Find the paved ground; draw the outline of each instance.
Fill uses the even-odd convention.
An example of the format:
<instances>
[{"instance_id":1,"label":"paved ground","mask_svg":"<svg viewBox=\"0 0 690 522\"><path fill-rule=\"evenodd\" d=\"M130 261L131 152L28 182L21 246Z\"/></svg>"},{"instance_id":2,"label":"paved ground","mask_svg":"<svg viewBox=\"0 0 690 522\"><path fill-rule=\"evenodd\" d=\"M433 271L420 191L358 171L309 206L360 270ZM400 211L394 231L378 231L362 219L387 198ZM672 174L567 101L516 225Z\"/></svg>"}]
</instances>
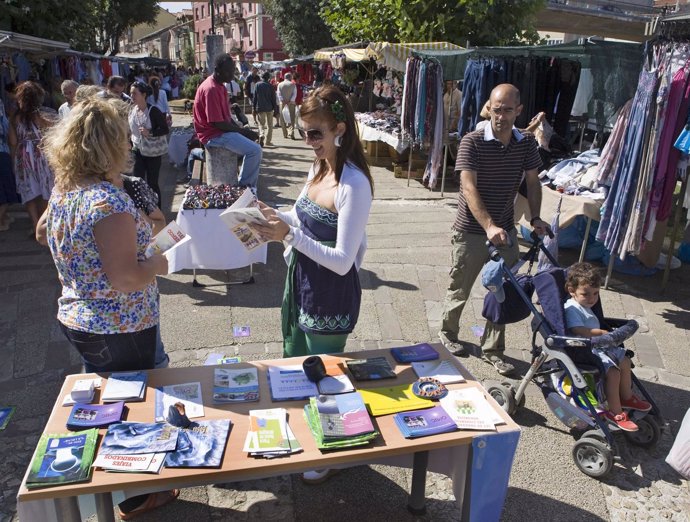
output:
<instances>
[{"instance_id":1,"label":"paved ground","mask_svg":"<svg viewBox=\"0 0 690 522\"><path fill-rule=\"evenodd\" d=\"M581 475L571 460L572 437L550 412L535 387L529 387L526 406L514 416L523 429L503 515L505 521L549 520L572 521L690 520L690 486L663 462L690 400L690 366L688 328L690 320L690 266L673 271L667 292L659 293L661 275L648 278L617 277L602 297L607 315L638 318L644 325L630 345L638 353L637 372L659 403L668 423L658 446L650 452L622 444L622 455L611 474L602 482ZM28 238L29 217L18 207L11 212L17 219L11 231L0 234L0 354L0 404L19 407L7 430L0 432L0 522L16 519L16 491L65 374L79 372L79 361L56 326L55 315L59 288L49 253ZM376 194L368 228L369 247L361 274L363 290L362 314L347 349L354 350L397 344L435 340L449 265L449 230L453 219L457 185L442 197L438 191L430 192L417 183L393 178L392 172L375 167ZM427 479L428 515L415 519L403 509L411 478L409 471L382 466L347 469L320 487L305 487L295 475L266 480L186 489L177 502L144 520L293 520L297 521L460 520L448 479L431 473ZM191 287L191 271L160 278L163 337L174 367L202 364L209 352L238 353L246 360L280 357L279 307L285 272L281 244L271 244L267 264L255 267L256 285L202 288ZM277 129L276 147L264 150L259 196L272 205L291 205L302 186L312 156L302 142L284 140ZM508 326L509 355L521 371L526 370L531 336L526 323ZM468 341L476 340L470 327L483 324L480 313L483 290L476 286L470 307L463 316L462 335ZM174 181L183 171L166 165L162 174L165 201L173 202L169 216L178 208L183 188ZM479 379L496 379L494 371L475 357L460 359ZM253 336L237 340L232 337L232 325L249 325ZM201 281L224 280L225 272L204 272ZM561 252L563 263L573 262L576 253ZM176 125L189 123L176 115Z\"/></svg>"}]
</instances>

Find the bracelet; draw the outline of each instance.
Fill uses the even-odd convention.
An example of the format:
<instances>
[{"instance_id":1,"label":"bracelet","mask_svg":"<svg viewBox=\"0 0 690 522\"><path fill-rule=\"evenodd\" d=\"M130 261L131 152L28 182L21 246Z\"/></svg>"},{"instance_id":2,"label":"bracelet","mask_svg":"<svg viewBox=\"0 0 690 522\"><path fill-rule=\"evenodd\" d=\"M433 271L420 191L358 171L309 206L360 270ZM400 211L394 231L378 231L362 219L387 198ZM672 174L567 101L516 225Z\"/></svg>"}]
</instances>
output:
<instances>
[{"instance_id":1,"label":"bracelet","mask_svg":"<svg viewBox=\"0 0 690 522\"><path fill-rule=\"evenodd\" d=\"M534 222L542 219L538 216L534 216L530 221L530 226L534 226Z\"/></svg>"}]
</instances>

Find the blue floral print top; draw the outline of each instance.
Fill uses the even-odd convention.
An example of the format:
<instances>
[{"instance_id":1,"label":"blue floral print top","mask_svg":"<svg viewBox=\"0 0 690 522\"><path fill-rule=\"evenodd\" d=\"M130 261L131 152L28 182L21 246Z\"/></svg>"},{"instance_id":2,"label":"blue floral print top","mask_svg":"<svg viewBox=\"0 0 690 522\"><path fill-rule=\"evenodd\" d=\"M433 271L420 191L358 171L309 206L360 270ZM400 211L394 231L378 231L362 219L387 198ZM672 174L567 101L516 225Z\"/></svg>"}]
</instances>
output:
<instances>
[{"instance_id":1,"label":"blue floral print top","mask_svg":"<svg viewBox=\"0 0 690 522\"><path fill-rule=\"evenodd\" d=\"M151 239L152 227L139 213L130 197L122 190L107 182L100 182L86 187L63 193L53 192L48 205L47 228L48 242L62 286L62 294L59 300L58 320L66 326L73 329L98 334L111 334L135 332L158 325L159 318L157 285L155 279L144 290L128 293L124 293L113 288L103 270L93 231L97 222L113 214L128 213L136 219L138 260L145 260L144 252Z\"/></svg>"}]
</instances>

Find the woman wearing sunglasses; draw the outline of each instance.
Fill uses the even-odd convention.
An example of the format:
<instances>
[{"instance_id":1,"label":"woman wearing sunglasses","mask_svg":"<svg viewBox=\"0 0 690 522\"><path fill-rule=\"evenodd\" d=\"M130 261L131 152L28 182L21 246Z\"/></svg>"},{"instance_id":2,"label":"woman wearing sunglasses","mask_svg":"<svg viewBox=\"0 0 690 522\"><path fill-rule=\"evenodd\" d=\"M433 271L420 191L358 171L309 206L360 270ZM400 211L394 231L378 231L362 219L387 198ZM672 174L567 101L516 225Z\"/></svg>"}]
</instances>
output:
<instances>
[{"instance_id":1,"label":"woman wearing sunglasses","mask_svg":"<svg viewBox=\"0 0 690 522\"><path fill-rule=\"evenodd\" d=\"M353 109L341 91L333 86L318 88L301 106L301 119L306 141L313 149L316 157L305 186L291 211L279 212L261 203L261 208L268 221L267 225L256 227L267 240L284 241L288 247L285 255L289 265L282 307L282 326L284 341L284 357L342 352L349 334L354 328L360 311L361 289L358 274L366 248L366 227L373 196L373 182L357 132Z\"/></svg>"}]
</instances>

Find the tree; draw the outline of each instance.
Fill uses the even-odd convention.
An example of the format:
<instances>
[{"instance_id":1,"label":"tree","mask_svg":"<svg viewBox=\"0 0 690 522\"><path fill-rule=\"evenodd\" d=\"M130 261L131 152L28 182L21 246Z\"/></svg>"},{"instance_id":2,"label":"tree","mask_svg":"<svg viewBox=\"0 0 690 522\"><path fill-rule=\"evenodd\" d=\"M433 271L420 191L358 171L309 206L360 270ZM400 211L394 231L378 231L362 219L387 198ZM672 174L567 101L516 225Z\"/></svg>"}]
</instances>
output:
<instances>
[{"instance_id":1,"label":"tree","mask_svg":"<svg viewBox=\"0 0 690 522\"><path fill-rule=\"evenodd\" d=\"M330 30L319 14L319 0L267 0L263 3L267 13L272 17L275 28L286 52L293 56L308 54L319 48L330 46L335 44Z\"/></svg>"},{"instance_id":2,"label":"tree","mask_svg":"<svg viewBox=\"0 0 690 522\"><path fill-rule=\"evenodd\" d=\"M33 36L67 42L75 49L103 54L109 53L114 54L119 51L119 40L128 28L143 23L154 24L159 9L156 0L82 0L78 1L50 0L3 0L2 17L9 20L9 24L5 23L13 31Z\"/></svg>"},{"instance_id":3,"label":"tree","mask_svg":"<svg viewBox=\"0 0 690 522\"><path fill-rule=\"evenodd\" d=\"M182 53L182 60L185 67L195 67L195 52L193 47L189 43L185 43Z\"/></svg>"},{"instance_id":4,"label":"tree","mask_svg":"<svg viewBox=\"0 0 690 522\"><path fill-rule=\"evenodd\" d=\"M320 12L335 35L337 42L344 43L360 40L365 35L368 39L377 40L385 39L402 42L447 41L463 45L468 41L474 46L536 43L539 39L534 24L534 18L537 12L545 6L545 0L368 0L363 7L357 0L336 0L325 3Z\"/></svg>"}]
</instances>

